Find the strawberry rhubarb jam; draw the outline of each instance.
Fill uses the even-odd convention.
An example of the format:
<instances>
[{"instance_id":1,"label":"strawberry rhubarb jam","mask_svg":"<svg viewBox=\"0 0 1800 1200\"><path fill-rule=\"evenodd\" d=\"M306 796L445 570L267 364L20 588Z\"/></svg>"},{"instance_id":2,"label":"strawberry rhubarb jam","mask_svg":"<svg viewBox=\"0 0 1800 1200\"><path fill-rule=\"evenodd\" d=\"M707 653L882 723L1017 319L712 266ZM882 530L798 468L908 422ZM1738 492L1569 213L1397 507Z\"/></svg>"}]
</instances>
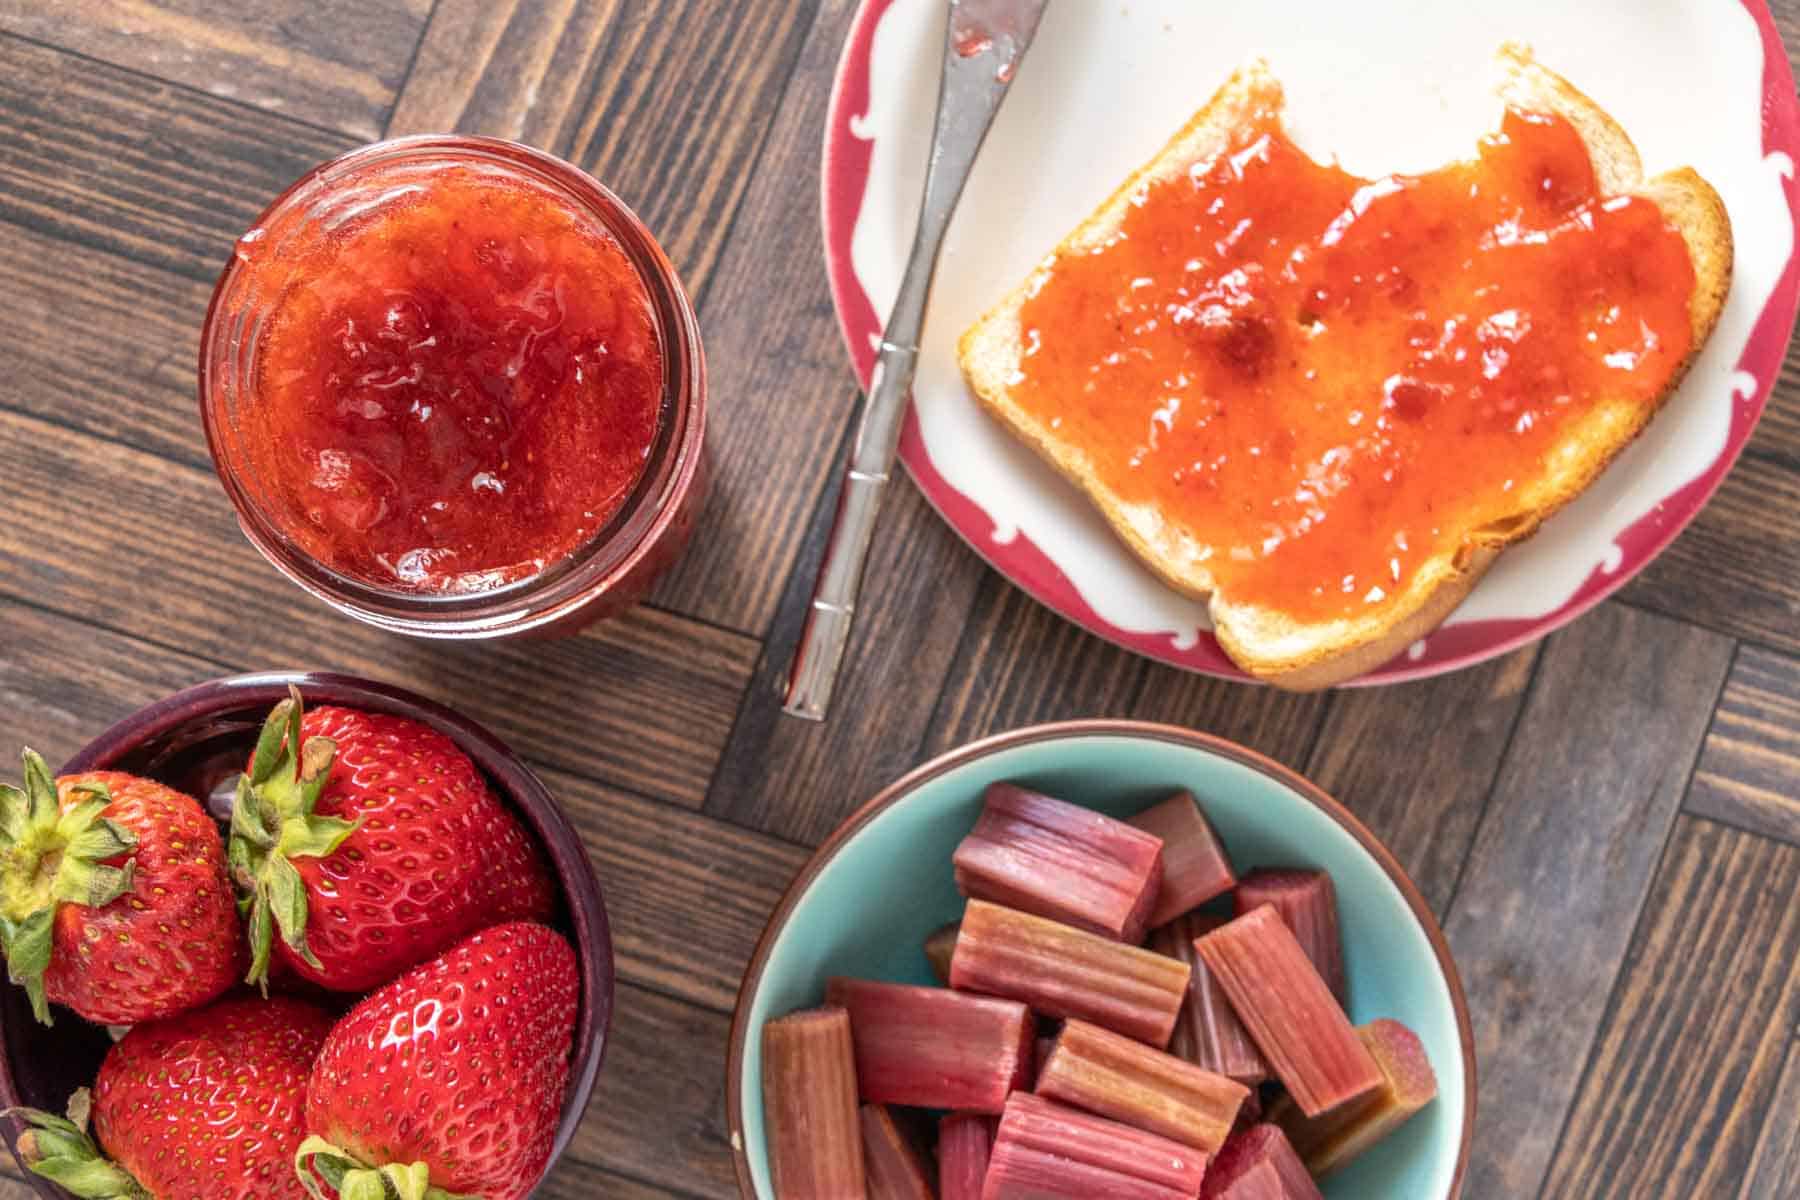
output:
<instances>
[{"instance_id":1,"label":"strawberry rhubarb jam","mask_svg":"<svg viewBox=\"0 0 1800 1200\"><path fill-rule=\"evenodd\" d=\"M267 249L252 239L244 249L255 288L270 299L256 352L253 393L243 410L245 446L284 530L325 566L372 586L458 594L512 584L562 559L609 524L639 480L657 435L663 396L663 357L644 284L617 241L591 216L545 185L477 165L444 164L396 183L329 229Z\"/></svg>"},{"instance_id":2,"label":"strawberry rhubarb jam","mask_svg":"<svg viewBox=\"0 0 1800 1200\"><path fill-rule=\"evenodd\" d=\"M1519 514L1521 483L1542 475L1548 451L1597 404L1655 405L1690 353L1693 268L1684 240L1650 200L1601 195L1582 137L1562 118L1509 111L1474 159L1424 175L1365 179L1314 161L1288 139L1274 110L1240 124L1229 150L1137 192L1118 232L1095 250L1062 255L1047 265L1020 316L1024 356L1013 394L1020 405L1089 453L1099 477L1128 502L1152 505L1214 552L1206 566L1235 601L1272 607L1309 621L1360 615L1399 593L1422 560L1455 547L1462 530Z\"/></svg>"}]
</instances>

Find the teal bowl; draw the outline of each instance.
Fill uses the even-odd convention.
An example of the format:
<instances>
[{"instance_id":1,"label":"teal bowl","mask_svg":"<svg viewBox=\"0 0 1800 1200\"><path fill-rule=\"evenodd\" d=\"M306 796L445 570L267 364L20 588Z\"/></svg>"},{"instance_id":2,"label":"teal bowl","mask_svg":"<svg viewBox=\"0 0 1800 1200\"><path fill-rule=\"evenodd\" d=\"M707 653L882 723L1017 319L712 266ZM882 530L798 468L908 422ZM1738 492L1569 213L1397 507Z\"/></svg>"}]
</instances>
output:
<instances>
[{"instance_id":1,"label":"teal bowl","mask_svg":"<svg viewBox=\"0 0 1800 1200\"><path fill-rule=\"evenodd\" d=\"M1198 732L1132 721L1092 720L1032 727L970 744L921 766L876 796L837 828L802 869L775 910L752 958L735 1009L727 1071L728 1114L737 1178L745 1200L772 1200L761 1091L761 1029L766 1020L822 1002L826 978L837 974L934 985L920 944L931 931L960 917L963 902L954 885L950 856L977 816L984 787L1009 779L1113 815L1128 816L1180 787L1194 791L1223 838L1235 866L1294 865L1325 869L1335 880L1349 981L1349 1012L1357 1025L1382 1016L1401 1020L1422 1038L1436 1073L1440 1093L1432 1106L1321 1187L1326 1199L1451 1200L1460 1195L1475 1118L1475 1061L1466 999L1441 930L1417 889L1387 849L1348 810L1305 779L1250 750Z\"/></svg>"}]
</instances>

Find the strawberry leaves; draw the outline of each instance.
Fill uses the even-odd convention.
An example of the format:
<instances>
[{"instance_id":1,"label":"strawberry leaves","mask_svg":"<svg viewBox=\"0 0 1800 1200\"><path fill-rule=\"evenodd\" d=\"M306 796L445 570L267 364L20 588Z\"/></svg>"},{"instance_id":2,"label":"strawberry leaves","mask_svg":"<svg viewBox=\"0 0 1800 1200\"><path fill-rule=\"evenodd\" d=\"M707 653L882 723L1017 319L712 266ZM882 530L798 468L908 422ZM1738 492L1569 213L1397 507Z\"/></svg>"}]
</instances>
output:
<instances>
[{"instance_id":1,"label":"strawberry leaves","mask_svg":"<svg viewBox=\"0 0 1800 1200\"><path fill-rule=\"evenodd\" d=\"M297 858L330 856L362 823L316 815L316 805L329 779L337 747L329 738L301 739L302 702L298 690L290 687L288 698L274 707L260 732L249 772L240 777L232 811L227 860L239 890L251 949L251 965L245 981L266 989L270 956L276 934L307 963L319 965L307 942L308 906L306 887L292 861Z\"/></svg>"},{"instance_id":2,"label":"strawberry leaves","mask_svg":"<svg viewBox=\"0 0 1800 1200\"><path fill-rule=\"evenodd\" d=\"M305 1139L296 1152L295 1166L301 1182L315 1200L325 1200L325 1193L319 1185L319 1178L336 1191L340 1200L475 1200L431 1185L426 1163L387 1164L375 1169L365 1166L326 1139L313 1135Z\"/></svg>"},{"instance_id":3,"label":"strawberry leaves","mask_svg":"<svg viewBox=\"0 0 1800 1200\"><path fill-rule=\"evenodd\" d=\"M131 853L139 842L134 832L101 815L111 803L110 791L101 783L81 783L70 792L84 797L63 811L49 767L38 753L28 749L22 753L24 787L0 786L0 950L5 954L10 980L26 989L36 1018L45 1025L52 1024L43 980L51 960L53 923L57 907L64 902L100 909L131 890L136 863L128 857L122 866L109 865L109 861Z\"/></svg>"},{"instance_id":4,"label":"strawberry leaves","mask_svg":"<svg viewBox=\"0 0 1800 1200\"><path fill-rule=\"evenodd\" d=\"M54 1182L82 1200L153 1200L150 1194L131 1175L107 1159L86 1131L91 1099L87 1089L78 1089L70 1099L67 1119L38 1109L21 1107L6 1110L1 1116L16 1118L28 1127L17 1139L16 1148L20 1160L35 1173Z\"/></svg>"}]
</instances>

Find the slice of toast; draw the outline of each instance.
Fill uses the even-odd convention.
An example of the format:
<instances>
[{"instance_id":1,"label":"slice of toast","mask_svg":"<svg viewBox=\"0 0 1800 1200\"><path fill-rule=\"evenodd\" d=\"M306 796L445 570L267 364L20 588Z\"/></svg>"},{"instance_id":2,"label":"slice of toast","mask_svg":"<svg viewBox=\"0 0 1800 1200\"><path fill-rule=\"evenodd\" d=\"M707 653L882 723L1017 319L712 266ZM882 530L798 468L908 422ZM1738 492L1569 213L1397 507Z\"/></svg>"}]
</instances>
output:
<instances>
[{"instance_id":1,"label":"slice of toast","mask_svg":"<svg viewBox=\"0 0 1800 1200\"><path fill-rule=\"evenodd\" d=\"M1129 502L1103 483L1084 449L1023 408L1011 394L1024 354L1019 313L1048 276L1056 260L1099 247L1117 231L1140 187L1170 179L1230 148L1231 133L1259 111L1280 111L1282 90L1262 62L1240 68L1155 157L1132 175L1077 228L1036 271L964 333L957 349L962 370L983 407L1086 494L1128 546L1164 581L1184 593L1207 599L1218 640L1233 660L1251 675L1290 689L1329 687L1382 665L1446 619L1504 548L1532 534L1543 520L1580 493L1647 424L1677 384L1717 321L1730 283L1732 237L1723 202L1699 174L1685 167L1645 179L1632 141L1609 115L1564 79L1535 62L1526 48L1507 45L1498 54L1505 74L1500 93L1510 109L1562 117L1584 140L1603 196L1634 195L1653 201L1687 244L1695 282L1688 301L1693 337L1691 350L1654 404L1601 397L1562 431L1537 476L1520 482L1516 508L1503 518L1452 530L1451 549L1422 561L1385 603L1353 616L1318 621L1234 600L1206 565L1216 547L1203 546L1151 504Z\"/></svg>"}]
</instances>

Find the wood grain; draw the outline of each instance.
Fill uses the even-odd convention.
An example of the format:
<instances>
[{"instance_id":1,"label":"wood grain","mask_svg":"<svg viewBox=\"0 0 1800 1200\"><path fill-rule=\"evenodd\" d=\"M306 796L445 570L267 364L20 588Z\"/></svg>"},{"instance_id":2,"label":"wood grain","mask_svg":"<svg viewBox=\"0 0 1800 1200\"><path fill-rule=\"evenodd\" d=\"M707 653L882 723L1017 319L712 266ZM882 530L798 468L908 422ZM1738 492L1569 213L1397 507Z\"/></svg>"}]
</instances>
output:
<instances>
[{"instance_id":1,"label":"wood grain","mask_svg":"<svg viewBox=\"0 0 1800 1200\"><path fill-rule=\"evenodd\" d=\"M1799 1043L1790 1043L1775 1095L1764 1120L1762 1133L1737 1200L1773 1200L1800 1194L1800 1054Z\"/></svg>"},{"instance_id":2,"label":"wood grain","mask_svg":"<svg viewBox=\"0 0 1800 1200\"><path fill-rule=\"evenodd\" d=\"M1474 1025L1481 1113L1466 1182L1469 1196L1537 1196L1620 962L1730 661L1729 639L1616 604L1605 604L1549 640L1444 924L1466 988Z\"/></svg>"},{"instance_id":3,"label":"wood grain","mask_svg":"<svg viewBox=\"0 0 1800 1200\"><path fill-rule=\"evenodd\" d=\"M430 0L239 0L223 5L205 0L21 0L0 0L0 28L240 103L327 126L365 140L377 137L411 57L430 7Z\"/></svg>"},{"instance_id":4,"label":"wood grain","mask_svg":"<svg viewBox=\"0 0 1800 1200\"><path fill-rule=\"evenodd\" d=\"M1488 799L1490 789L1525 698L1539 649L1530 647L1455 674L1391 687L1348 690L1337 693L1306 765L1307 775L1354 811L1394 853L1437 915L1442 918Z\"/></svg>"},{"instance_id":5,"label":"wood grain","mask_svg":"<svg viewBox=\"0 0 1800 1200\"><path fill-rule=\"evenodd\" d=\"M76 244L113 252L211 285L235 242L276 194L317 163L355 144L354 138L323 131L0 34L0 111L6 118L6 152L0 155L0 219Z\"/></svg>"},{"instance_id":6,"label":"wood grain","mask_svg":"<svg viewBox=\"0 0 1800 1200\"><path fill-rule=\"evenodd\" d=\"M194 394L199 329L212 285L111 253L12 225L0 224L0 289L9 311L7 407L94 437L121 442L194 466L210 468Z\"/></svg>"},{"instance_id":7,"label":"wood grain","mask_svg":"<svg viewBox=\"0 0 1800 1200\"><path fill-rule=\"evenodd\" d=\"M945 684L970 602L985 568L947 528L908 480L894 481L872 550L867 578L881 582L867 589L828 721L814 724L781 713L784 684L805 614L833 504L829 498L816 514L809 550L789 579L789 590L709 792L707 813L804 843L818 843L841 819L917 763L931 709L930 698Z\"/></svg>"},{"instance_id":8,"label":"wood grain","mask_svg":"<svg viewBox=\"0 0 1800 1200\"><path fill-rule=\"evenodd\" d=\"M452 129L528 140L582 165L618 194L643 218L670 255L693 297L703 295L811 19L809 0L746 0L732 5L728 21L708 0L678 0L653 6L605 1L490 4L485 0L445 0L434 15L416 67L396 109L389 133Z\"/></svg>"},{"instance_id":9,"label":"wood grain","mask_svg":"<svg viewBox=\"0 0 1800 1200\"><path fill-rule=\"evenodd\" d=\"M1800 846L1800 664L1794 658L1756 647L1746 647L1738 654L1716 713L1685 806L1691 811Z\"/></svg>"},{"instance_id":10,"label":"wood grain","mask_svg":"<svg viewBox=\"0 0 1800 1200\"><path fill-rule=\"evenodd\" d=\"M1759 1131L1783 1114L1769 1112L1792 1031L1800 1019L1800 850L1684 815L1675 828L1615 995L1546 1181L1545 1194L1561 1197L1650 1196L1728 1196L1748 1174ZM1795 1193L1770 1190L1771 1198Z\"/></svg>"},{"instance_id":11,"label":"wood grain","mask_svg":"<svg viewBox=\"0 0 1800 1200\"><path fill-rule=\"evenodd\" d=\"M599 1084L585 1118L569 1148L570 1155L586 1163L693 1195L723 1198L737 1196L724 1116L724 1071L729 1019L630 985L618 988L612 1031Z\"/></svg>"},{"instance_id":12,"label":"wood grain","mask_svg":"<svg viewBox=\"0 0 1800 1200\"><path fill-rule=\"evenodd\" d=\"M817 230L819 143L832 74L852 5L848 0L826 0L805 42L733 226L732 238L709 283L701 313L713 397L708 434L716 474L695 540L679 567L653 594L657 601L679 611L760 635L768 628L827 484L843 468L839 452L857 396L829 297Z\"/></svg>"},{"instance_id":13,"label":"wood grain","mask_svg":"<svg viewBox=\"0 0 1800 1200\"><path fill-rule=\"evenodd\" d=\"M300 663L394 680L455 702L530 757L648 795L698 807L754 662L755 644L738 635L643 607L571 639L497 645L430 643L387 635L338 616L293 588L246 544L212 473L0 410L0 456L13 467L0 475L0 592L158 644L177 646L229 671Z\"/></svg>"},{"instance_id":14,"label":"wood grain","mask_svg":"<svg viewBox=\"0 0 1800 1200\"><path fill-rule=\"evenodd\" d=\"M743 972L770 913L807 856L804 850L743 829L558 772L545 771L543 777L580 831L600 879L621 971L632 981L725 1013L732 1011Z\"/></svg>"},{"instance_id":15,"label":"wood grain","mask_svg":"<svg viewBox=\"0 0 1800 1200\"><path fill-rule=\"evenodd\" d=\"M1030 724L1089 716L1116 716L1180 725L1218 734L1289 763L1299 762L1328 704L1325 694L1300 695L1224 682L1161 666L1109 644L1061 618L994 574L986 574L953 668L941 694L923 752L935 754L979 737Z\"/></svg>"},{"instance_id":16,"label":"wood grain","mask_svg":"<svg viewBox=\"0 0 1800 1200\"><path fill-rule=\"evenodd\" d=\"M679 1200L692 1194L675 1191L598 1168L571 1157L564 1157L532 1194L534 1200L592 1200L596 1197L604 1197L608 1200Z\"/></svg>"}]
</instances>

